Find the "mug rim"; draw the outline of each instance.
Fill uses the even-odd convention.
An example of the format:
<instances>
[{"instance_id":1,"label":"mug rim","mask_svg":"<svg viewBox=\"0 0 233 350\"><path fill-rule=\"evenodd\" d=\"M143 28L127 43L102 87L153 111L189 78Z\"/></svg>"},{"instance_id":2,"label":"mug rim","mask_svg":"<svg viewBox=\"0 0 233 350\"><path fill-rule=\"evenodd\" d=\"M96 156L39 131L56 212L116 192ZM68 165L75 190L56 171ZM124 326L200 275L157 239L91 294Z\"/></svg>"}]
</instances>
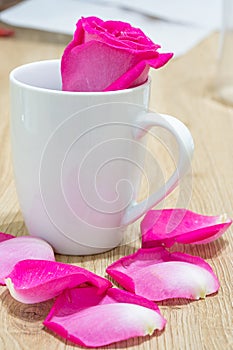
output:
<instances>
[{"instance_id":1,"label":"mug rim","mask_svg":"<svg viewBox=\"0 0 233 350\"><path fill-rule=\"evenodd\" d=\"M16 67L10 72L9 76L10 82L22 88L43 93L47 93L58 95L77 96L75 97L82 96L87 96L94 95L92 96L109 95L128 94L133 91L143 89L151 83L151 77L149 76L146 82L140 85L133 87L125 89L108 91L95 91L91 92L73 91L66 91L48 88L39 87L34 85L23 82L16 78L15 75L22 69L28 68L32 66L35 66L39 64L47 64L45 63L52 64L58 63L62 60L58 59L54 59L50 60L44 59L46 60L35 61L21 65Z\"/></svg>"}]
</instances>

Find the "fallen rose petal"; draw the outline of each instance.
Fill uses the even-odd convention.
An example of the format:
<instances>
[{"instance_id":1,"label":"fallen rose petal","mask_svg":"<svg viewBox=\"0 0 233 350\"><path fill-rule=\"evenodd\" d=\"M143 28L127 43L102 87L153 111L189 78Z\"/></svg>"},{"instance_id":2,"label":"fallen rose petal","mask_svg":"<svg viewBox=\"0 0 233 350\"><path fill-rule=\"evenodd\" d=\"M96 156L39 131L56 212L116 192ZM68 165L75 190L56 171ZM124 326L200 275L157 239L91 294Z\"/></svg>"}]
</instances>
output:
<instances>
[{"instance_id":1,"label":"fallen rose petal","mask_svg":"<svg viewBox=\"0 0 233 350\"><path fill-rule=\"evenodd\" d=\"M16 264L14 268L5 280L7 286L12 296L17 300L23 303L28 304L36 303L51 299L58 295L67 288L71 288L82 285L87 283L98 287L99 293L101 293L112 286L111 282L83 268L73 265L53 261L43 260L23 260Z\"/></svg>"},{"instance_id":2,"label":"fallen rose petal","mask_svg":"<svg viewBox=\"0 0 233 350\"><path fill-rule=\"evenodd\" d=\"M162 210L152 210L148 211L141 223L142 243L142 248L150 248L163 245L163 246L170 247L176 242L186 244L201 244L210 242L215 240L223 234L231 224L233 222L226 215L212 216L201 215L185 209L166 209Z\"/></svg>"},{"instance_id":3,"label":"fallen rose petal","mask_svg":"<svg viewBox=\"0 0 233 350\"><path fill-rule=\"evenodd\" d=\"M14 236L13 235L1 232L0 233L0 243L7 240L14 238L16 237Z\"/></svg>"},{"instance_id":4,"label":"fallen rose petal","mask_svg":"<svg viewBox=\"0 0 233 350\"><path fill-rule=\"evenodd\" d=\"M53 250L51 246L46 242L41 239L28 236L23 236L19 237L16 237L13 239L6 240L0 244L0 284L5 284L4 280L7 275L11 272L15 264L22 260L27 259L43 259L50 260L54 261L55 259Z\"/></svg>"},{"instance_id":5,"label":"fallen rose petal","mask_svg":"<svg viewBox=\"0 0 233 350\"><path fill-rule=\"evenodd\" d=\"M150 300L158 301L171 298L181 298L196 299L203 298L207 295L214 293L219 289L219 283L217 278L209 264L199 257L189 255L181 253L170 253L165 249L161 247L147 249L139 249L136 253L122 258L110 265L107 269L108 274L116 280L121 285L126 289Z\"/></svg>"},{"instance_id":6,"label":"fallen rose petal","mask_svg":"<svg viewBox=\"0 0 233 350\"><path fill-rule=\"evenodd\" d=\"M101 295L97 294L98 290L92 286L88 288L76 288L66 291L57 298L49 314L45 320L44 325L64 338L77 344L89 347L97 347L138 336L152 335L155 329L162 330L167 322L161 315L158 308L153 302L119 289L111 288Z\"/></svg>"}]
</instances>

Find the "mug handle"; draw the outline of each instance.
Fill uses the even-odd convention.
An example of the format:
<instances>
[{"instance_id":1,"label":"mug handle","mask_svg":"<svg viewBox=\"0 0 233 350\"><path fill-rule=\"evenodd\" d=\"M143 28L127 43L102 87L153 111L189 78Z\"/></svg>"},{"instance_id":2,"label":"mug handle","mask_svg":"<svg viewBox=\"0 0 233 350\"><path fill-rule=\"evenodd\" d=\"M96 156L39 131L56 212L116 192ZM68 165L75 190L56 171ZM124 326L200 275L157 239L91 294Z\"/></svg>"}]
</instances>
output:
<instances>
[{"instance_id":1,"label":"mug handle","mask_svg":"<svg viewBox=\"0 0 233 350\"><path fill-rule=\"evenodd\" d=\"M176 139L179 149L179 155L178 164L176 169L166 183L153 193L147 198L140 202L133 201L126 210L126 211L122 219L122 226L128 225L135 221L167 196L177 185L179 181L184 175L190 167L194 148L194 144L192 136L188 128L180 121L174 117L165 114L147 113L138 119L134 131L135 140L141 138L151 127L158 126L168 130Z\"/></svg>"}]
</instances>

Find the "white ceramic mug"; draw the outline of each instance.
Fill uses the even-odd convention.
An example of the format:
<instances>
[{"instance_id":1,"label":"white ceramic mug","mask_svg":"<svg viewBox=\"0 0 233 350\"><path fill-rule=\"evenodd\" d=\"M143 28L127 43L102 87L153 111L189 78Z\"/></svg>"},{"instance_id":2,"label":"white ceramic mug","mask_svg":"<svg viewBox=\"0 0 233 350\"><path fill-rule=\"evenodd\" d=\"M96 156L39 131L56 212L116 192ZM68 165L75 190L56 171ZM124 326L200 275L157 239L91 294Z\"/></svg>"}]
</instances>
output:
<instances>
[{"instance_id":1,"label":"white ceramic mug","mask_svg":"<svg viewBox=\"0 0 233 350\"><path fill-rule=\"evenodd\" d=\"M110 249L120 244L124 233L124 227L136 220L173 190L190 165L193 148L193 140L189 131L181 122L173 117L148 112L150 82L131 89L109 92L69 92L61 91L60 60L53 60L30 63L14 69L10 74L11 96L11 134L15 179L20 205L29 233L46 240L53 246L56 252L63 254L82 255L99 253ZM142 202L136 203L137 194L140 184L140 173L142 169L146 152L145 135L152 126L158 126L169 130L175 137L179 146L179 160L176 170L165 185Z\"/></svg>"}]
</instances>

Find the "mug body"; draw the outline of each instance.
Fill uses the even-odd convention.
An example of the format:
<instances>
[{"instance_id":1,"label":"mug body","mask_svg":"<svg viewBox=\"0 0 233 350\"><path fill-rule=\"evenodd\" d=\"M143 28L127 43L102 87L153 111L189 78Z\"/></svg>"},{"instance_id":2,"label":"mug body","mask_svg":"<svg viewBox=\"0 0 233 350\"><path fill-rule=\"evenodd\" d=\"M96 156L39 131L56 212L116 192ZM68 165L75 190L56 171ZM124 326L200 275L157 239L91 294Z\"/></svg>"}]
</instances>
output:
<instances>
[{"instance_id":1,"label":"mug body","mask_svg":"<svg viewBox=\"0 0 233 350\"><path fill-rule=\"evenodd\" d=\"M46 240L53 246L56 252L63 254L82 255L99 253L113 248L121 242L124 231L121 221L128 206L136 199L145 155L144 136L140 142L134 138L136 122L141 113L148 109L150 82L131 89L109 92L69 92L61 91L60 60L51 60L31 63L14 69L10 75L11 97L11 134L14 172L17 191L20 205L26 225L30 234Z\"/></svg>"}]
</instances>

